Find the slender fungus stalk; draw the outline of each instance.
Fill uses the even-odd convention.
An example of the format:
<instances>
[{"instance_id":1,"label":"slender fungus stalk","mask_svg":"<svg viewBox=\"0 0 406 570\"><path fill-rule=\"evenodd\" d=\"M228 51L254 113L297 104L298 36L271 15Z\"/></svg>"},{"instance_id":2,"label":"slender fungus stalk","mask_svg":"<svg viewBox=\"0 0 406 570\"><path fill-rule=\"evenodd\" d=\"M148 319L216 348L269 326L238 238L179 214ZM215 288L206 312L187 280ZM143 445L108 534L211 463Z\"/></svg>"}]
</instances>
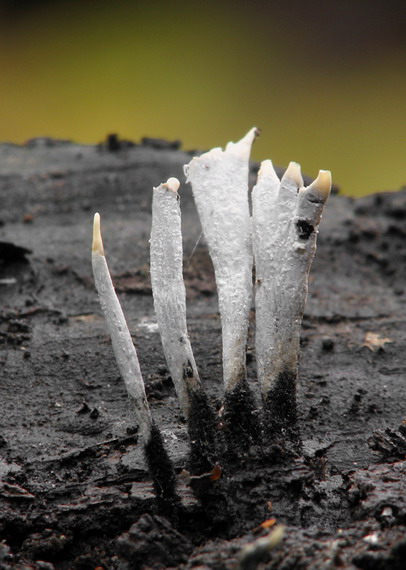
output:
<instances>
[{"instance_id":1,"label":"slender fungus stalk","mask_svg":"<svg viewBox=\"0 0 406 570\"><path fill-rule=\"evenodd\" d=\"M187 167L187 180L191 182L194 197L202 226L214 267L219 299L219 306L222 325L223 353L223 374L226 392L232 390L246 377L246 348L248 321L252 292L252 263L251 227L248 198L249 157L252 144L258 134L258 130L254 127L238 143L228 143L224 151L217 147L199 157L194 157Z\"/></svg>"},{"instance_id":2,"label":"slender fungus stalk","mask_svg":"<svg viewBox=\"0 0 406 570\"><path fill-rule=\"evenodd\" d=\"M152 224L150 246L150 267L154 306L160 332L164 353L183 413L187 420L192 447L192 457L191 462L194 470L207 470L212 467L214 448L214 414L210 408L200 380L187 331L186 310L186 293L183 278L183 255L181 225L181 216L178 193L179 181L175 178L171 178L153 190L152 213Z\"/></svg>"},{"instance_id":3,"label":"slender fungus stalk","mask_svg":"<svg viewBox=\"0 0 406 570\"><path fill-rule=\"evenodd\" d=\"M92 265L96 288L98 292L100 302L105 318L107 327L111 338L114 355L130 399L133 403L140 431L145 441L149 440L151 436L152 419L147 401L144 384L136 351L119 301L115 292L105 257L100 228L100 216L97 212L94 217L92 253Z\"/></svg>"},{"instance_id":4,"label":"slender fungus stalk","mask_svg":"<svg viewBox=\"0 0 406 570\"><path fill-rule=\"evenodd\" d=\"M256 268L256 347L258 374L270 429L272 433L283 433L295 424L297 418L296 401L296 386L301 324L308 290L308 276L315 253L318 228L324 206L331 188L331 175L329 171L321 171L315 181L308 187L304 189L299 165L291 162L280 183L269 160L262 163L258 177L258 181L253 191L253 245Z\"/></svg>"},{"instance_id":5,"label":"slender fungus stalk","mask_svg":"<svg viewBox=\"0 0 406 570\"><path fill-rule=\"evenodd\" d=\"M92 253L92 265L96 288L98 292L101 306L110 336L115 357L121 375L125 383L128 395L133 404L139 429L144 441L144 449L147 462L158 497L162 499L165 508L177 501L175 486L175 478L170 460L164 447L162 437L157 427L153 422L146 396L144 384L137 355L120 303L116 295L105 257L100 228L100 217L97 212L94 217Z\"/></svg>"},{"instance_id":6,"label":"slender fungus stalk","mask_svg":"<svg viewBox=\"0 0 406 570\"><path fill-rule=\"evenodd\" d=\"M155 312L157 317L164 353L168 366L181 406L184 416L189 420L191 407L190 393L197 389L201 389L201 385L187 330L186 315L186 295L182 272L183 262L183 256L181 226L181 217L178 192L180 182L175 178L171 178L166 183L154 188L152 207L152 224L150 244L150 269Z\"/></svg>"}]
</instances>

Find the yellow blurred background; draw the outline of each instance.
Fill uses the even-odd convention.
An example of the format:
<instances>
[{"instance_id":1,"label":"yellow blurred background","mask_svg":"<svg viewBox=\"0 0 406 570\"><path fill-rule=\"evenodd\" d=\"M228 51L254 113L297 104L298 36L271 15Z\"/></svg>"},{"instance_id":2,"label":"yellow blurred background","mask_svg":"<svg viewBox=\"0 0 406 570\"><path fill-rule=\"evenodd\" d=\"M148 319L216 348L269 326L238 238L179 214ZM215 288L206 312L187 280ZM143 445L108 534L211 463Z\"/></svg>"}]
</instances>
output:
<instances>
[{"instance_id":1,"label":"yellow blurred background","mask_svg":"<svg viewBox=\"0 0 406 570\"><path fill-rule=\"evenodd\" d=\"M100 142L109 133L119 133L120 137L137 141L144 136L182 139L184 149L205 149L238 139L254 124L262 129L262 135L255 145L253 157L258 160L270 158L278 165L285 166L291 159L300 162L305 173L315 176L319 168L332 170L334 180L346 194L361 195L380 190L395 190L406 184L406 27L404 1L359 0L323 1L278 0L172 1L144 0L90 1L2 0L0 4L0 141L21 143L30 138L44 135L87 143Z\"/></svg>"}]
</instances>

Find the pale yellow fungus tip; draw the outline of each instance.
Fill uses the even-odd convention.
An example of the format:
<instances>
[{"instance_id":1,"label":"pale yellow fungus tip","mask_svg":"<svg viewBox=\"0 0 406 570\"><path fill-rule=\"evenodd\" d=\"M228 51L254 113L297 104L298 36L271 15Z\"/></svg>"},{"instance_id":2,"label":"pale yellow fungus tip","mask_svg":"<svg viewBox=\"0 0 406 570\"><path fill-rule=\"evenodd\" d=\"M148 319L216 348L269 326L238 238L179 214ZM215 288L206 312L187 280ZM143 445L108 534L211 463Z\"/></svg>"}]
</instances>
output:
<instances>
[{"instance_id":1,"label":"pale yellow fungus tip","mask_svg":"<svg viewBox=\"0 0 406 570\"><path fill-rule=\"evenodd\" d=\"M331 172L327 170L320 170L318 175L316 179L311 183L307 189L309 191L318 198L321 202L325 202L329 195L331 190L332 182Z\"/></svg>"},{"instance_id":2,"label":"pale yellow fungus tip","mask_svg":"<svg viewBox=\"0 0 406 570\"><path fill-rule=\"evenodd\" d=\"M290 162L282 178L283 179L289 179L293 181L299 188L303 186L304 183L301 172L301 168L300 164L293 161L291 162Z\"/></svg>"},{"instance_id":3,"label":"pale yellow fungus tip","mask_svg":"<svg viewBox=\"0 0 406 570\"><path fill-rule=\"evenodd\" d=\"M175 193L177 193L178 190L180 186L180 183L178 179L174 177L172 177L168 179L166 183L163 184L164 187L171 191Z\"/></svg>"},{"instance_id":4,"label":"pale yellow fungus tip","mask_svg":"<svg viewBox=\"0 0 406 570\"><path fill-rule=\"evenodd\" d=\"M99 213L95 213L94 217L93 228L93 236L92 249L92 253L96 253L100 255L104 255L104 251L100 227L100 217Z\"/></svg>"}]
</instances>

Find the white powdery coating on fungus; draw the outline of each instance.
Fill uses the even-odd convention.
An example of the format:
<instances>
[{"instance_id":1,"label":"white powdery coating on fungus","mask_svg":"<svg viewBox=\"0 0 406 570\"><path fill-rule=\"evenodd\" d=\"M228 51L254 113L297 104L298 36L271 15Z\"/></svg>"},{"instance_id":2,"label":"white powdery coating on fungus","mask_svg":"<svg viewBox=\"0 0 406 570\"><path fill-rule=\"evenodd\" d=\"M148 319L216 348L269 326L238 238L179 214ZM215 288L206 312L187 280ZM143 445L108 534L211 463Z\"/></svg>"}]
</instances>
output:
<instances>
[{"instance_id":1,"label":"white powdery coating on fungus","mask_svg":"<svg viewBox=\"0 0 406 570\"><path fill-rule=\"evenodd\" d=\"M245 354L249 313L252 293L252 257L251 224L249 210L248 195L249 154L253 142L258 133L257 129L253 128L238 143L229 143L224 151L216 148L191 161L186 169L188 180L192 185L193 193L202 226L214 267L219 299L219 304L222 326L223 358L223 373L226 390L231 390L245 375Z\"/></svg>"},{"instance_id":2,"label":"white powdery coating on fungus","mask_svg":"<svg viewBox=\"0 0 406 570\"><path fill-rule=\"evenodd\" d=\"M255 301L256 305L256 352L259 378L264 398L274 386L280 374L285 371L296 378L300 338L300 330L308 288L308 277L312 261L315 255L317 232L323 208L331 187L331 174L327 171L321 171L319 177L307 188L301 188L302 182L299 165L291 162L279 185L275 174L268 164L263 163L252 195L253 211L253 245L256 269Z\"/></svg>"},{"instance_id":3,"label":"white powdery coating on fungus","mask_svg":"<svg viewBox=\"0 0 406 570\"><path fill-rule=\"evenodd\" d=\"M100 303L111 339L115 358L122 377L125 383L128 395L133 403L140 432L146 443L150 439L152 420L146 396L144 384L136 351L120 304L115 291L104 254L100 229L100 217L96 213L94 221L94 227L92 253L92 265L96 288L98 292Z\"/></svg>"},{"instance_id":4,"label":"white powdery coating on fungus","mask_svg":"<svg viewBox=\"0 0 406 570\"><path fill-rule=\"evenodd\" d=\"M151 278L155 309L164 352L170 373L185 417L189 419L190 411L190 399L188 389L188 385L193 388L200 385L198 373L187 331L186 310L186 295L183 277L183 256L181 226L181 215L178 196L176 191L179 186L178 180L173 178L153 189L152 216L152 224L150 244L150 262Z\"/></svg>"}]
</instances>

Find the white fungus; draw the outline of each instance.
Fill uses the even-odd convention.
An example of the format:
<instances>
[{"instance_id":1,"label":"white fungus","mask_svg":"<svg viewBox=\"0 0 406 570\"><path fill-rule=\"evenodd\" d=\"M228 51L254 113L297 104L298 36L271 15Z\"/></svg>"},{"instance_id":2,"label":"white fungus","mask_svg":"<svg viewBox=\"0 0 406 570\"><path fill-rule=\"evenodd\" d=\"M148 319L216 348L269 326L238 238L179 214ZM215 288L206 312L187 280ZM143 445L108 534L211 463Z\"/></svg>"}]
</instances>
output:
<instances>
[{"instance_id":1,"label":"white fungus","mask_svg":"<svg viewBox=\"0 0 406 570\"><path fill-rule=\"evenodd\" d=\"M255 261L256 349L258 376L264 401L272 401L273 390L281 379L295 388L297 373L301 323L308 290L308 276L315 252L318 229L323 209L331 188L331 173L322 169L313 184L304 189L299 163L291 162L280 181L270 160L263 161L252 194L252 218L249 209L248 182L250 150L259 130L252 128L238 143L228 143L225 149L216 148L192 160L185 168L193 193L203 230L214 266L222 328L223 358L223 374L226 396L234 393L234 389L242 386L246 376L246 349L249 312L251 307L253 266ZM194 412L192 406L192 392L204 394L188 335L186 315L186 295L183 277L183 257L180 208L178 192L179 182L175 177L153 189L151 241L151 278L155 310L165 356L184 415L189 421ZM134 405L140 430L146 441L150 440L152 421L136 352L107 267L100 231L100 216L95 213L92 254L94 276L118 366ZM288 391L283 389L279 393L284 399ZM275 421L284 420L282 411ZM293 397L295 407L295 389L289 392Z\"/></svg>"},{"instance_id":2,"label":"white fungus","mask_svg":"<svg viewBox=\"0 0 406 570\"><path fill-rule=\"evenodd\" d=\"M154 306L166 361L185 417L189 419L190 409L190 391L201 387L198 372L187 332L186 311L186 293L183 278L183 255L181 225L181 216L178 193L179 181L175 178L171 178L165 183L153 189L152 214L152 224L150 244L150 264L152 288L154 300Z\"/></svg>"},{"instance_id":3,"label":"white fungus","mask_svg":"<svg viewBox=\"0 0 406 570\"><path fill-rule=\"evenodd\" d=\"M252 264L251 223L249 210L248 191L249 157L252 144L258 134L258 130L254 127L238 143L228 143L224 151L220 148L216 148L198 157L193 158L185 170L192 189L203 230L214 266L222 328L223 358L223 374L226 391L231 391L245 376L246 346L249 314L252 295Z\"/></svg>"},{"instance_id":4,"label":"white fungus","mask_svg":"<svg viewBox=\"0 0 406 570\"><path fill-rule=\"evenodd\" d=\"M329 171L320 171L319 176L308 188L304 188L299 165L291 162L280 183L270 161L265 161L261 167L256 185L252 193L253 215L253 246L256 270L255 300L256 308L256 351L258 371L263 396L265 400L283 372L296 379L302 317L307 296L309 271L316 249L316 238L322 212L331 188L331 176Z\"/></svg>"},{"instance_id":5,"label":"white fungus","mask_svg":"<svg viewBox=\"0 0 406 570\"><path fill-rule=\"evenodd\" d=\"M151 434L152 420L146 396L144 384L137 355L120 303L116 295L105 257L100 228L100 217L97 212L94 217L92 253L92 265L96 288L98 292L101 306L109 333L111 338L114 355L129 396L134 405L137 420L140 432L145 442L149 441Z\"/></svg>"}]
</instances>

